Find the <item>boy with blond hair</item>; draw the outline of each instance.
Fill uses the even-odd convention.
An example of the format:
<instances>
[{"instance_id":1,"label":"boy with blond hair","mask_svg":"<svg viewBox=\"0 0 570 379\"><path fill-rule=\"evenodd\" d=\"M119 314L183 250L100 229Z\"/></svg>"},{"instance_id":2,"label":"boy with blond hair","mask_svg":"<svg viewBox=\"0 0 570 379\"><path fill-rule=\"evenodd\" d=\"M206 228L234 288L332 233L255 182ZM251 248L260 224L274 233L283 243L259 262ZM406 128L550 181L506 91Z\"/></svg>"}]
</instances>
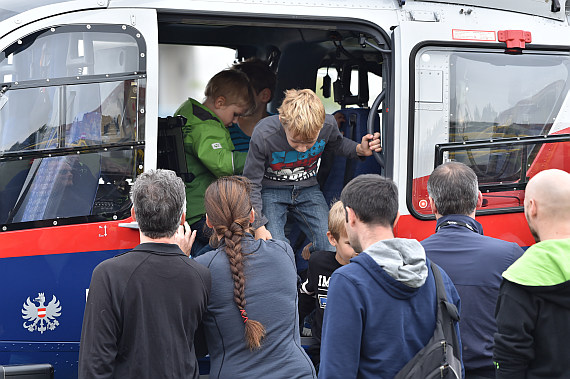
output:
<instances>
[{"instance_id":1,"label":"boy with blond hair","mask_svg":"<svg viewBox=\"0 0 570 379\"><path fill-rule=\"evenodd\" d=\"M311 241L313 251L326 250L331 251L332 247L326 239L328 206L318 185L316 177L320 157L326 145L335 153L352 158L372 155L372 151L381 151L379 133L364 135L360 144L342 136L333 115L326 115L323 104L312 90L286 90L284 101L278 110L279 114L262 119L254 129L243 173L252 181L252 203L256 213L256 218L254 222L255 237L265 239L273 238L287 242L284 231L288 211L292 211L292 215L300 228Z\"/></svg>"},{"instance_id":2,"label":"boy with blond hair","mask_svg":"<svg viewBox=\"0 0 570 379\"><path fill-rule=\"evenodd\" d=\"M181 105L174 115L183 115L187 120L186 124L183 128L185 154L188 172L192 174L195 179L185 183L187 202L186 218L192 230L197 230L197 236L192 249L193 257L201 254L208 244L208 238L204 232L205 215L204 202L204 194L207 187L219 177L243 173L247 153L235 150L227 127L236 122L240 116L249 114L255 106L253 90L246 74L240 71L232 69L227 69L218 73L209 80L205 89L205 99L202 103L190 98Z\"/></svg>"},{"instance_id":3,"label":"boy with blond hair","mask_svg":"<svg viewBox=\"0 0 570 379\"><path fill-rule=\"evenodd\" d=\"M341 200L334 203L329 212L327 237L330 244L335 248L336 252L326 251L316 251L310 255L306 281L302 285L300 289L301 293L314 297L315 313L313 317L311 328L314 343L310 346L308 351L315 367L318 371L318 367L320 360L320 348L323 317L325 310L330 277L335 270L349 263L351 258L355 257L357 254L350 245L345 227L345 212Z\"/></svg>"}]
</instances>

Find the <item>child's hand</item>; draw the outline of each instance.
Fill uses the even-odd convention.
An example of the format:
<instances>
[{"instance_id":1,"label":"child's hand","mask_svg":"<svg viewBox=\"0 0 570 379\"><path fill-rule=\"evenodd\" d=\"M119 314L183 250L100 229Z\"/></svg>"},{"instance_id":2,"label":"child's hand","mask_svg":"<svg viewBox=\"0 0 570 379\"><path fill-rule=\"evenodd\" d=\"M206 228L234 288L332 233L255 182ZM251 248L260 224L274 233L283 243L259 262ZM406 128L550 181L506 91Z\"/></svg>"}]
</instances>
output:
<instances>
[{"instance_id":1,"label":"child's hand","mask_svg":"<svg viewBox=\"0 0 570 379\"><path fill-rule=\"evenodd\" d=\"M189 256L190 254L191 248L195 240L196 236L196 230L192 231L187 221L183 225L179 225L177 230L174 236L174 242L178 245L185 255Z\"/></svg>"},{"instance_id":2,"label":"child's hand","mask_svg":"<svg viewBox=\"0 0 570 379\"><path fill-rule=\"evenodd\" d=\"M381 146L380 133L376 132L374 135L370 134L363 135L361 144L358 144L356 148L357 154L360 156L371 156L373 152L381 152L382 148Z\"/></svg>"},{"instance_id":3,"label":"child's hand","mask_svg":"<svg viewBox=\"0 0 570 379\"><path fill-rule=\"evenodd\" d=\"M312 245L312 243L309 243L303 248L302 253L302 258L308 261L310 257L311 253L310 250L309 250Z\"/></svg>"},{"instance_id":4,"label":"child's hand","mask_svg":"<svg viewBox=\"0 0 570 379\"><path fill-rule=\"evenodd\" d=\"M256 240L259 239L267 240L272 238L271 233L264 227L266 226L262 226L255 230L255 238Z\"/></svg>"}]
</instances>

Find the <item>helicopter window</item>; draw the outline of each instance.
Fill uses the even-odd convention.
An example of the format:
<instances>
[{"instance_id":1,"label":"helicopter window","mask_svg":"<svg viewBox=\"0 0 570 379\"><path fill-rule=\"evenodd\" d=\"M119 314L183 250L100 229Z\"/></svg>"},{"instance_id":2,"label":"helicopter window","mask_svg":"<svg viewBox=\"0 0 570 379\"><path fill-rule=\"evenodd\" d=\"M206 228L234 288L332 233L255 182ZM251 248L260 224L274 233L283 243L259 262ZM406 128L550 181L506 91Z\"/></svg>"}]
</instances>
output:
<instances>
[{"instance_id":1,"label":"helicopter window","mask_svg":"<svg viewBox=\"0 0 570 379\"><path fill-rule=\"evenodd\" d=\"M524 185L536 169L536 159L542 160L540 164L542 168L567 168L555 166L558 160L554 156L547 162L543 149L552 147L538 144L506 144L501 142L510 139L519 139L531 136L547 136L570 132L568 127L570 102L568 95L570 87L570 58L567 54L530 51L520 55L507 55L502 52L484 51L454 51L449 48L423 48L416 57L416 75L414 127L414 181L411 195L413 208L419 214L431 214L426 187L427 180L434 167L434 146L441 146L445 151L441 154L441 162L458 161L470 166L477 174L484 197L482 210L491 209L520 209L524 195ZM446 150L444 146L458 144L465 145ZM567 150L556 148L559 153ZM483 144L471 145L475 141Z\"/></svg>"},{"instance_id":2,"label":"helicopter window","mask_svg":"<svg viewBox=\"0 0 570 379\"><path fill-rule=\"evenodd\" d=\"M66 219L70 222L83 222L127 217L130 208L129 195L130 186L142 164L144 119L139 111L144 109L146 84L144 54L144 42L132 27L96 25L90 26L72 25L53 28L35 33L15 43L0 53L0 98L0 168L4 174L0 180L0 224L18 224L23 226L43 220Z\"/></svg>"}]
</instances>

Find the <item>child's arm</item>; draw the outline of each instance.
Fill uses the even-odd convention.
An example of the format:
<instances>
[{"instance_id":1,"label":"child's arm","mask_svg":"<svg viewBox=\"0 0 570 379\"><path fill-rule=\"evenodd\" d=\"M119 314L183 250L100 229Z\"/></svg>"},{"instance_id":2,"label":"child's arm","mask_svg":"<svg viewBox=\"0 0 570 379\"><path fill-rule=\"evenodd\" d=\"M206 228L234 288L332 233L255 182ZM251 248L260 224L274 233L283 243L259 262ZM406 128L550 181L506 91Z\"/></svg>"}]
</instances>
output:
<instances>
[{"instance_id":1,"label":"child's arm","mask_svg":"<svg viewBox=\"0 0 570 379\"><path fill-rule=\"evenodd\" d=\"M380 145L381 144L380 137L380 133L368 134L362 137L362 141L360 144L346 137L342 136L333 117L328 114L325 119L325 124L322 128L329 128L330 132L327 144L327 148L339 155L345 156L351 158L363 157L372 155L373 151L380 152L382 149Z\"/></svg>"},{"instance_id":2,"label":"child's arm","mask_svg":"<svg viewBox=\"0 0 570 379\"><path fill-rule=\"evenodd\" d=\"M308 267L307 272L307 277L305 281L303 283L300 288L300 292L305 294L308 295L315 296L315 277L313 277L312 273L317 271L315 267L315 257L317 256L313 256L313 259L309 259Z\"/></svg>"},{"instance_id":3,"label":"child's arm","mask_svg":"<svg viewBox=\"0 0 570 379\"><path fill-rule=\"evenodd\" d=\"M310 242L303 248L302 253L302 258L308 261L310 259L311 253L310 249L312 246L312 242Z\"/></svg>"},{"instance_id":4,"label":"child's arm","mask_svg":"<svg viewBox=\"0 0 570 379\"><path fill-rule=\"evenodd\" d=\"M262 209L262 203L261 194L262 184L265 168L264 142L260 135L254 131L250 143L249 151L248 151L244 169L244 175L252 182L251 196L251 202L255 212L255 219L253 223L253 227L255 230L255 239L270 239L271 235L264 226L267 222L267 219L263 216Z\"/></svg>"},{"instance_id":5,"label":"child's arm","mask_svg":"<svg viewBox=\"0 0 570 379\"><path fill-rule=\"evenodd\" d=\"M244 166L247 153L243 152L232 151L231 140L228 140L227 131L218 127L206 123L198 125L194 125L191 133L192 143L185 143L185 148L190 150L214 176L218 177L239 174L243 171Z\"/></svg>"},{"instance_id":6,"label":"child's arm","mask_svg":"<svg viewBox=\"0 0 570 379\"><path fill-rule=\"evenodd\" d=\"M356 145L356 151L359 156L371 156L375 150L375 152L381 152L382 148L381 146L380 133L376 132L374 135L370 134L365 134L362 138L361 144Z\"/></svg>"}]
</instances>

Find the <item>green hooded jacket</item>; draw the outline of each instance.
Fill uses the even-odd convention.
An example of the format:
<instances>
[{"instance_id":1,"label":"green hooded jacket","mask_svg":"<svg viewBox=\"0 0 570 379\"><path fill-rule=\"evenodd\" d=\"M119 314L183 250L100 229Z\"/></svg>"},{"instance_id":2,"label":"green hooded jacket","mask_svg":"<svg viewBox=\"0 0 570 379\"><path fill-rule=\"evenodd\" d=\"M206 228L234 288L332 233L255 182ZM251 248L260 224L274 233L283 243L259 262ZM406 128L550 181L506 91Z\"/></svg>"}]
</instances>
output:
<instances>
[{"instance_id":1,"label":"green hooded jacket","mask_svg":"<svg viewBox=\"0 0 570 379\"><path fill-rule=\"evenodd\" d=\"M188 120L183 129L185 154L188 172L194 174L194 179L189 183L185 183L187 200L186 219L189 224L195 223L205 214L204 201L204 194L207 187L219 177L237 174L242 174L247 153L235 151L229 132L220 119L209 109L193 99L190 98L180 106L174 115L182 115Z\"/></svg>"},{"instance_id":2,"label":"green hooded jacket","mask_svg":"<svg viewBox=\"0 0 570 379\"><path fill-rule=\"evenodd\" d=\"M550 286L559 284L570 280L570 239L560 239L558 240L548 240L540 242L532 246L516 261L503 273L503 277L511 282L526 286Z\"/></svg>"}]
</instances>

